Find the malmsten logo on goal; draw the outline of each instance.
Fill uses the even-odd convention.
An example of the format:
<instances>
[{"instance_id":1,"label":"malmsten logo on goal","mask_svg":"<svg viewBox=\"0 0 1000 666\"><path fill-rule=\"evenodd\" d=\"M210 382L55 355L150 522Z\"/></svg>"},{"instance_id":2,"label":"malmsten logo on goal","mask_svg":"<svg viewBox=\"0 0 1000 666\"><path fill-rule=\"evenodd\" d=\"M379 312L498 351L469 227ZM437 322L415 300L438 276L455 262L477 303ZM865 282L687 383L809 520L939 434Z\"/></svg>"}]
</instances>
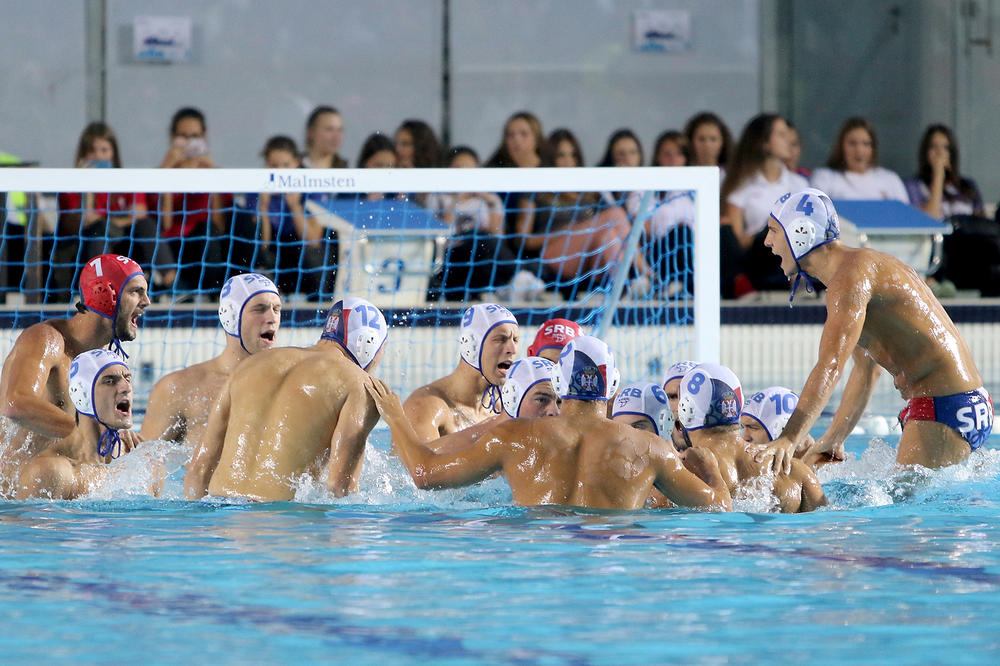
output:
<instances>
[{"instance_id":1,"label":"malmsten logo on goal","mask_svg":"<svg viewBox=\"0 0 1000 666\"><path fill-rule=\"evenodd\" d=\"M269 191L328 191L343 188L356 188L356 179L350 176L310 175L299 172L304 170L289 170L285 172L270 172L266 188Z\"/></svg>"}]
</instances>

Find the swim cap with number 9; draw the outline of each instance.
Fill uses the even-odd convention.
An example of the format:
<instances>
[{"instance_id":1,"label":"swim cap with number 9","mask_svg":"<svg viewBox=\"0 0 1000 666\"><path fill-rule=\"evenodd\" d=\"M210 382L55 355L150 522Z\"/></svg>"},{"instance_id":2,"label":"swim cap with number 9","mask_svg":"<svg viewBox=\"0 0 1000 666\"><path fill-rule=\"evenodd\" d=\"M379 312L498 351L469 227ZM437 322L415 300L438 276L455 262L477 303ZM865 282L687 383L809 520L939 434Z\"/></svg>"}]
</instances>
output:
<instances>
[{"instance_id":1,"label":"swim cap with number 9","mask_svg":"<svg viewBox=\"0 0 1000 666\"><path fill-rule=\"evenodd\" d=\"M463 360L475 369L482 372L482 345L494 328L503 324L518 325L515 317L506 307L493 303L481 303L468 308L463 315L460 329L459 344L460 355Z\"/></svg>"}]
</instances>

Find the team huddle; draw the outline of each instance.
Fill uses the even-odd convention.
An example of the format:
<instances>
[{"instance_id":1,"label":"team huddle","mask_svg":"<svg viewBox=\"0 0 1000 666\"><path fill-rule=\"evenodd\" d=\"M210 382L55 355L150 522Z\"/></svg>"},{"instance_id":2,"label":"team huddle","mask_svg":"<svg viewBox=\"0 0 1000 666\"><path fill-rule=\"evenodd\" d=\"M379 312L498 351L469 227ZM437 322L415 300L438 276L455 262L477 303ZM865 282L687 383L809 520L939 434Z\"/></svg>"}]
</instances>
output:
<instances>
[{"instance_id":1,"label":"team huddle","mask_svg":"<svg viewBox=\"0 0 1000 666\"><path fill-rule=\"evenodd\" d=\"M390 328L381 311L363 298L345 297L331 307L320 339L310 348L276 347L282 301L277 287L262 274L231 277L220 293L219 319L227 335L225 350L214 359L165 376L152 389L141 433L132 432L132 384L121 342L133 341L149 299L142 269L129 258L104 254L91 260L80 274L81 301L73 318L44 321L23 331L4 363L0 389L6 416L0 460L0 496L76 498L101 483L111 459L128 453L143 440L185 441L194 446L184 481L184 495L193 500L207 495L269 501L292 499L303 476L322 481L335 497L357 492L367 439L380 418L389 426L393 447L419 488L456 488L502 474L517 505L557 504L612 509L682 506L731 510L733 498L764 482L782 512L807 511L827 503L814 468L843 459L843 442L860 418L882 367L892 373L906 403L897 461L934 467L960 462L984 443L992 429L993 405L957 329L914 271L886 254L840 245L837 215L825 194L811 189L781 197L772 212L767 243L794 284L815 279L826 286L828 313L817 362L799 396L785 387L769 387L745 397L739 380L731 369L714 363L674 362L660 382L634 382L621 386L613 350L569 320L551 320L542 325L525 358L518 359L520 337L517 318L501 304L483 303L467 308L460 324L457 364L451 373L418 389L403 401L375 373L390 338ZM827 431L815 442L808 435L850 358L854 361L841 403Z\"/></svg>"}]
</instances>

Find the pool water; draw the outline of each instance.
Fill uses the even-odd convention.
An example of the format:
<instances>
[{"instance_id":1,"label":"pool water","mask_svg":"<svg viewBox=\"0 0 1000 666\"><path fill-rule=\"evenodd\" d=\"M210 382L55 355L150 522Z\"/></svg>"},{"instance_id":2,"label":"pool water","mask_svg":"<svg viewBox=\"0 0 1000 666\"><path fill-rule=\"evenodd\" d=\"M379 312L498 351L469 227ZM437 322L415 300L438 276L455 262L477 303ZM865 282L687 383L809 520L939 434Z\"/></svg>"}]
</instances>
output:
<instances>
[{"instance_id":1,"label":"pool water","mask_svg":"<svg viewBox=\"0 0 1000 666\"><path fill-rule=\"evenodd\" d=\"M182 451L150 448L136 453L163 456L172 472L162 499L141 496L130 478L143 457L121 459L109 485L83 501L0 502L0 608L6 623L0 642L4 663L37 661L199 663L544 663L824 663L985 663L1000 654L1000 440L996 437L966 463L945 470L901 473L894 468L889 444L857 435L847 442L851 461L820 471L832 507L809 514L788 516L766 513L767 500L747 496L728 514L681 511L607 512L556 507L514 508L501 478L464 490L425 492L414 489L400 463L379 446L369 448L360 494L335 501L314 484L301 483L295 502L258 504L218 501L186 502L180 499Z\"/></svg>"}]
</instances>

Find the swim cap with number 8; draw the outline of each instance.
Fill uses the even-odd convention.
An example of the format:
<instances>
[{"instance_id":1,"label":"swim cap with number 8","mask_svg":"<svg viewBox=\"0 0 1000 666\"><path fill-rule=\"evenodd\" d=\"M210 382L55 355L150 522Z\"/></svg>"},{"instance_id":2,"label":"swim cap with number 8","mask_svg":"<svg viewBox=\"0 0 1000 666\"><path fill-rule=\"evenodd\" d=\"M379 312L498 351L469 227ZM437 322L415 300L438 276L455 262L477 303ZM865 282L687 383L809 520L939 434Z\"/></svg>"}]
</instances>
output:
<instances>
[{"instance_id":1,"label":"swim cap with number 8","mask_svg":"<svg viewBox=\"0 0 1000 666\"><path fill-rule=\"evenodd\" d=\"M709 363L702 363L687 373L681 380L677 417L681 425L687 430L694 430L734 424L738 423L743 404L742 391L739 380L731 370L723 366Z\"/></svg>"}]
</instances>

